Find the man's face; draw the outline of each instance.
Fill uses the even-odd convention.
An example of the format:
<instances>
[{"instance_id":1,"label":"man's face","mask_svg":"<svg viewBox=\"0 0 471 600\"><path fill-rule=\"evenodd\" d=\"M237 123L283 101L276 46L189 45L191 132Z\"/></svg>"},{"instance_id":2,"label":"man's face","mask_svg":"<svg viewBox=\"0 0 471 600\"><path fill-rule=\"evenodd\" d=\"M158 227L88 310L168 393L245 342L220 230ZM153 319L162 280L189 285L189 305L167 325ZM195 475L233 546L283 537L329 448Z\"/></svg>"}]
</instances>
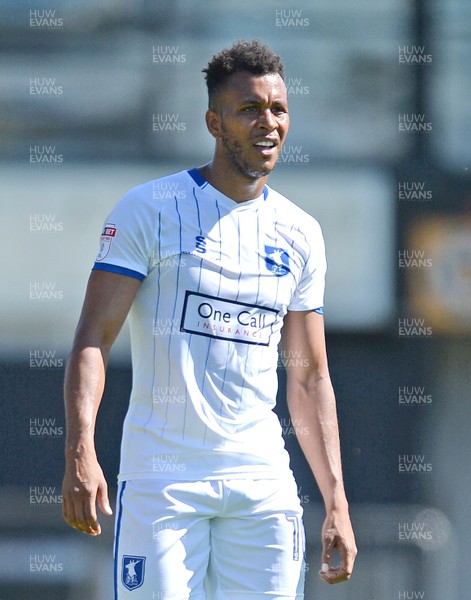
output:
<instances>
[{"instance_id":1,"label":"man's face","mask_svg":"<svg viewBox=\"0 0 471 600\"><path fill-rule=\"evenodd\" d=\"M289 124L287 93L286 87L281 77L277 73L259 76L243 71L232 75L221 91L217 100L215 111L219 117L219 128L216 138L231 168L250 179L258 179L267 175L274 169L288 130Z\"/></svg>"}]
</instances>

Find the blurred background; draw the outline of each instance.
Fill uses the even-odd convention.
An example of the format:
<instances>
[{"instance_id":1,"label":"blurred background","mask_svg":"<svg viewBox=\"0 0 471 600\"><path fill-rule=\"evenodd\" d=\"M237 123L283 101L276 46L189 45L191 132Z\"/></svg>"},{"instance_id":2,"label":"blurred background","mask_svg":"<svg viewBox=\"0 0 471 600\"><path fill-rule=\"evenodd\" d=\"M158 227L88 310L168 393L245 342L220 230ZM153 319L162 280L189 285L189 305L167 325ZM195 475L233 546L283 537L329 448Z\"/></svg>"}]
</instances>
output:
<instances>
[{"instance_id":1,"label":"blurred background","mask_svg":"<svg viewBox=\"0 0 471 600\"><path fill-rule=\"evenodd\" d=\"M469 468L471 403L471 108L471 4L465 0L335 0L299 1L135 0L56 1L0 0L0 146L1 238L0 355L1 387L0 422L2 446L0 477L0 599L106 600L112 597L112 519L101 518L104 534L93 540L69 530L61 518L64 429L62 386L64 368L102 228L109 210L128 189L144 181L209 161L214 145L203 124L207 101L202 69L214 53L238 39L260 38L284 58L291 115L291 132L269 184L314 215L323 226L329 263L325 309L331 372L337 396L346 484L360 551L352 582L331 588L319 581L322 510L319 494L297 445L285 406L283 359L279 364L280 386L277 408L305 510L308 547L306 598L379 600L408 598L462 600L470 597L466 577L471 537L471 477ZM127 328L114 348L97 429L97 448L114 504L121 428L131 387Z\"/></svg>"}]
</instances>

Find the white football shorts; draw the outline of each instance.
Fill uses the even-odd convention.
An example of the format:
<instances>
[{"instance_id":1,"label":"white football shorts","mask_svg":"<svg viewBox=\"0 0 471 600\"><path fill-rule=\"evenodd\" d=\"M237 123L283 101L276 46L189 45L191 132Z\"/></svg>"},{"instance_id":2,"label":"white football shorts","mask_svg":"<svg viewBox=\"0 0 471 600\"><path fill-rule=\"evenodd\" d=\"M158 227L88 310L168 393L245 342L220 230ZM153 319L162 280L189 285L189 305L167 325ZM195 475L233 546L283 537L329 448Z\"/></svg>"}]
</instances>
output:
<instances>
[{"instance_id":1,"label":"white football shorts","mask_svg":"<svg viewBox=\"0 0 471 600\"><path fill-rule=\"evenodd\" d=\"M193 481L133 480L120 483L118 491L115 538L115 600L301 600L303 596L305 566L304 559L305 543L301 507L294 478L279 480L248 480L244 479Z\"/></svg>"}]
</instances>

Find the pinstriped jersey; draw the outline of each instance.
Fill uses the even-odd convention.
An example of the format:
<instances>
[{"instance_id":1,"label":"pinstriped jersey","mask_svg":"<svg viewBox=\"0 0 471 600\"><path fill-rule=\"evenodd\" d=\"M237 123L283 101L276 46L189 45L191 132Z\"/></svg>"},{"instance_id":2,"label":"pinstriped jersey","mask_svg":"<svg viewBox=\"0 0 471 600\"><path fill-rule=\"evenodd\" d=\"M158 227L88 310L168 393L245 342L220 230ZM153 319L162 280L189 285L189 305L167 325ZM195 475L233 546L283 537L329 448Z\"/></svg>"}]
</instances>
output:
<instances>
[{"instance_id":1,"label":"pinstriped jersey","mask_svg":"<svg viewBox=\"0 0 471 600\"><path fill-rule=\"evenodd\" d=\"M133 382L130 403L124 423L119 480L153 478L192 480L246 477L275 478L290 467L280 424L274 411L277 389L278 346L283 319L288 310L315 310L323 306L325 263L323 238L317 221L267 185L259 199L238 203L217 191L194 168L132 188L115 207L106 221L94 269L107 270L143 280L129 314L132 352Z\"/></svg>"}]
</instances>

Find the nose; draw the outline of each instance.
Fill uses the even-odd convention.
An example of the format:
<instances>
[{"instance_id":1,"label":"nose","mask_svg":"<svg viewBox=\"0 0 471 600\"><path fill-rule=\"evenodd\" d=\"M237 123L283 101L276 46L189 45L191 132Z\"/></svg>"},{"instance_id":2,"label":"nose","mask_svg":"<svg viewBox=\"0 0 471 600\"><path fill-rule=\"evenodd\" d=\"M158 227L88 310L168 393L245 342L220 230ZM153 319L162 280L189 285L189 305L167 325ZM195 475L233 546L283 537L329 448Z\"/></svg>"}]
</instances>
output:
<instances>
[{"instance_id":1,"label":"nose","mask_svg":"<svg viewBox=\"0 0 471 600\"><path fill-rule=\"evenodd\" d=\"M268 108L260 111L258 123L258 127L268 129L271 131L277 128L277 121L272 111Z\"/></svg>"}]
</instances>

